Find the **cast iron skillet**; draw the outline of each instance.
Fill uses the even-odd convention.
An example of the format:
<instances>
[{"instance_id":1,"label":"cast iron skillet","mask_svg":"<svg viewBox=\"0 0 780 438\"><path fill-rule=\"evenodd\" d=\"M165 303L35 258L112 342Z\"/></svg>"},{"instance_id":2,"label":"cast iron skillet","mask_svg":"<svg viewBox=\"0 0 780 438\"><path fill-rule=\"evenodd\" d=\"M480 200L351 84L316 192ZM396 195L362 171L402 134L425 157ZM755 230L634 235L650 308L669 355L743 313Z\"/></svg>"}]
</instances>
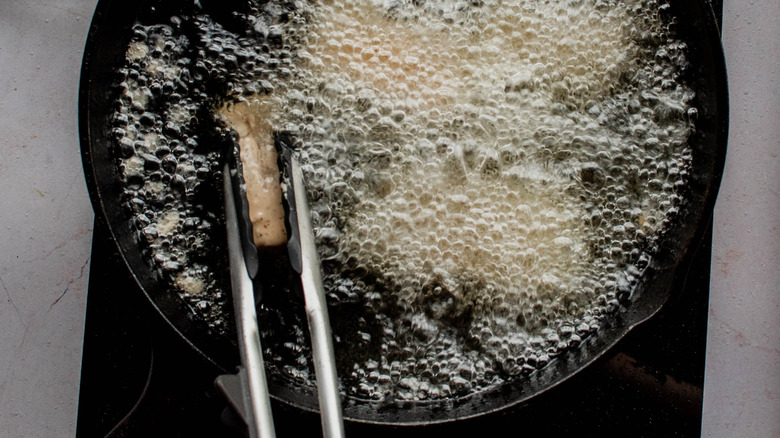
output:
<instances>
[{"instance_id":1,"label":"cast iron skillet","mask_svg":"<svg viewBox=\"0 0 780 438\"><path fill-rule=\"evenodd\" d=\"M637 325L657 313L681 287L692 255L688 248L696 248L710 220L725 158L728 124L728 103L725 64L714 14L708 0L671 0L671 12L676 18L676 32L689 46L690 67L686 79L697 95L693 104L699 111L695 131L689 141L693 151L693 173L683 194L685 202L679 214L661 240L661 248L634 293L637 298L614 314L597 334L589 336L579 347L553 360L543 369L490 390L467 397L427 403L395 403L379 405L347 398L344 407L345 418L363 422L395 424L421 424L442 422L471 417L499 410L523 402L561 383L600 357ZM84 170L91 199L98 218L106 223L121 255L139 288L170 328L207 360L225 370L233 370L239 359L233 344L212 336L191 317L191 313L178 298L164 287L157 274L142 257L131 215L120 203L121 186L114 158L110 153L110 121L116 97L117 68L121 65L131 34L130 27L153 7L159 11L171 9L172 13L185 2L155 0L132 2L120 0L99 0L91 26L82 65L79 107L79 123ZM316 410L316 394L309 389L273 379L269 384L272 394L280 400L307 410ZM221 1L216 9L223 11L232 6Z\"/></svg>"}]
</instances>

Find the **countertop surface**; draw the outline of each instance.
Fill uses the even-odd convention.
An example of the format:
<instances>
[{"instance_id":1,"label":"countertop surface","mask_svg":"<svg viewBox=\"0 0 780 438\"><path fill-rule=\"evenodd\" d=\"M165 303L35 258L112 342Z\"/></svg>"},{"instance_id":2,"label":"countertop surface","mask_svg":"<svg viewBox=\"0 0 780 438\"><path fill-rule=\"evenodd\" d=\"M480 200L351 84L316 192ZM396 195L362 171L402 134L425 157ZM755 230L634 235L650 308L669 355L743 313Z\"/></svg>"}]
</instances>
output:
<instances>
[{"instance_id":1,"label":"countertop surface","mask_svg":"<svg viewBox=\"0 0 780 438\"><path fill-rule=\"evenodd\" d=\"M75 434L88 272L94 216L84 182L77 127L77 99L82 52L96 0L23 0L0 2L0 188L0 344L0 435L11 437L67 437ZM725 1L723 18L723 39L729 74L731 117L727 162L714 217L712 267L702 437L780 437L780 293L780 232L780 57L780 3L775 0Z\"/></svg>"}]
</instances>

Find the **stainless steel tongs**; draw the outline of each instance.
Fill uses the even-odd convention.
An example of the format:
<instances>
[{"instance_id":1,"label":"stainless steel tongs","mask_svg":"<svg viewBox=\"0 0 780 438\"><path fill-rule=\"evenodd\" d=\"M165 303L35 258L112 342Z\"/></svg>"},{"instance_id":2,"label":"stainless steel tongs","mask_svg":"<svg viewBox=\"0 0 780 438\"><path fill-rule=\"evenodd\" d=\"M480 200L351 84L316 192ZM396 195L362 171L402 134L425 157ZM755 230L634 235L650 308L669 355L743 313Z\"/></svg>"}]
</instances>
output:
<instances>
[{"instance_id":1,"label":"stainless steel tongs","mask_svg":"<svg viewBox=\"0 0 780 438\"><path fill-rule=\"evenodd\" d=\"M236 386L240 385L241 403L234 401L234 405L244 418L249 430L250 437L270 438L275 436L268 389L264 369L258 326L253 281L259 270L258 254L252 238L251 223L248 218L248 205L242 184L240 160L233 150L235 162L232 167L230 161L224 165L224 184L228 247L234 303L242 365L238 377L221 376L216 383L226 395L238 392ZM325 297L303 175L295 151L284 144L279 153L285 193L289 211L288 218L290 230L287 246L291 267L300 276L311 339L319 399L323 436L327 438L344 437L344 430L332 338Z\"/></svg>"}]
</instances>

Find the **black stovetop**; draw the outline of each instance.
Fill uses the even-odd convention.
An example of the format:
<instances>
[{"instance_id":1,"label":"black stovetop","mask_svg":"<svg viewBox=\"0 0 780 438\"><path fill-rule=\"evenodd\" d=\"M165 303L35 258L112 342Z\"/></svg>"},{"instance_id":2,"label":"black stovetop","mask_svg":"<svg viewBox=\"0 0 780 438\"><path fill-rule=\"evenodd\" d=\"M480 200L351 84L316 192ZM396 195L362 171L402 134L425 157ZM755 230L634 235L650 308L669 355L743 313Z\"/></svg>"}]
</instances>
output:
<instances>
[{"instance_id":1,"label":"black stovetop","mask_svg":"<svg viewBox=\"0 0 780 438\"><path fill-rule=\"evenodd\" d=\"M711 239L709 231L693 261L685 288L676 300L649 321L628 334L614 349L571 379L519 406L475 419L429 427L404 427L402 431L408 438L433 434L501 431L515 437L535 433L551 436L569 435L590 436L618 433L634 436L692 437L700 434L709 288ZM222 372L196 354L155 315L151 305L139 291L117 254L104 226L97 222L95 226L88 295L77 437L229 437L242 435L224 424L221 418L225 403L213 386L214 378ZM276 403L273 407L278 436L319 436L319 418ZM347 436L397 436L399 429L347 423Z\"/></svg>"}]
</instances>

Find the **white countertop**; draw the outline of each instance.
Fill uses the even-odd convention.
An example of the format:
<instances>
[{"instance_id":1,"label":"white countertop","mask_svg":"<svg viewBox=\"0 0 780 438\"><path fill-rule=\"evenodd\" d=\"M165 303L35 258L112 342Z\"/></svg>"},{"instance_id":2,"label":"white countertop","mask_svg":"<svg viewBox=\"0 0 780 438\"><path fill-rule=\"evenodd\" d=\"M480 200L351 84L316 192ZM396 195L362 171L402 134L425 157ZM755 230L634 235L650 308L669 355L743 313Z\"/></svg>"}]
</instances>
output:
<instances>
[{"instance_id":1,"label":"white countertop","mask_svg":"<svg viewBox=\"0 0 780 438\"><path fill-rule=\"evenodd\" d=\"M702 435L709 437L780 437L780 284L780 152L780 2L773 0L747 2L725 0L722 36L729 78L731 122L726 167L714 214L712 268Z\"/></svg>"},{"instance_id":2,"label":"white countertop","mask_svg":"<svg viewBox=\"0 0 780 438\"><path fill-rule=\"evenodd\" d=\"M77 99L82 51L96 0L0 1L0 188L0 416L0 436L41 438L75 436L83 330L93 217L82 171L77 124ZM777 0L725 1L723 38L728 66L731 103L730 143L724 178L715 212L711 290L702 437L780 437L780 264L780 42L780 4Z\"/></svg>"}]
</instances>

